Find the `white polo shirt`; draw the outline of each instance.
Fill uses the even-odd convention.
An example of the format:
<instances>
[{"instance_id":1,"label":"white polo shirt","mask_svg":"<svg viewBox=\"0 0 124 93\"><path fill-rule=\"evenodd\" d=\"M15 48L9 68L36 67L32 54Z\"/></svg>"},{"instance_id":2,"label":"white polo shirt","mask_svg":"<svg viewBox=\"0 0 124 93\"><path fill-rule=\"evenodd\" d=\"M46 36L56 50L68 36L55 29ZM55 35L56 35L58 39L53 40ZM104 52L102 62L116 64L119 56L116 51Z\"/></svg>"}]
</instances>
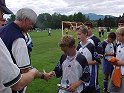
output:
<instances>
[{"instance_id":1,"label":"white polo shirt","mask_svg":"<svg viewBox=\"0 0 124 93\"><path fill-rule=\"evenodd\" d=\"M122 44L117 47L116 56L118 60L119 58L119 60L124 62L124 44ZM124 65L122 66L121 67L121 72L123 76L124 74Z\"/></svg>"},{"instance_id":2,"label":"white polo shirt","mask_svg":"<svg viewBox=\"0 0 124 93\"><path fill-rule=\"evenodd\" d=\"M26 43L24 39L23 38L19 38L13 42L12 47L12 53L16 61L17 66L21 69L23 69L27 68L31 66L30 59L28 53L28 51Z\"/></svg>"},{"instance_id":3,"label":"white polo shirt","mask_svg":"<svg viewBox=\"0 0 124 93\"><path fill-rule=\"evenodd\" d=\"M107 53L105 54L110 53L114 53L115 52L114 49L114 45L112 43L108 43L107 40L105 40L101 43L104 45L106 45L104 48L104 54ZM105 60L106 59L108 60L112 58L112 56L105 56Z\"/></svg>"},{"instance_id":4,"label":"white polo shirt","mask_svg":"<svg viewBox=\"0 0 124 93\"><path fill-rule=\"evenodd\" d=\"M1 38L0 39L0 93L11 93L11 89L8 87L10 87L19 81L21 77L20 71L18 67L14 64L12 60L9 52L6 47Z\"/></svg>"}]
</instances>

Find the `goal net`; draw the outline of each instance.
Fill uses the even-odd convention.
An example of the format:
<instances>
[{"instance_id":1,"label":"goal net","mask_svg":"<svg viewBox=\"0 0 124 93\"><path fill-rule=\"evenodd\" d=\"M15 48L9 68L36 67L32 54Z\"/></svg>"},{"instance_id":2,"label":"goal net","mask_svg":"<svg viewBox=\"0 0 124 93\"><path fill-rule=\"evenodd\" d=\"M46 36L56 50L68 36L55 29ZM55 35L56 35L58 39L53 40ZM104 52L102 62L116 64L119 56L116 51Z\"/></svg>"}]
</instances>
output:
<instances>
[{"instance_id":1,"label":"goal net","mask_svg":"<svg viewBox=\"0 0 124 93\"><path fill-rule=\"evenodd\" d=\"M81 22L74 22L66 21L62 21L62 36L66 34L69 34L74 36L74 38L76 34L75 33L76 28L81 25L83 25L83 23Z\"/></svg>"}]
</instances>

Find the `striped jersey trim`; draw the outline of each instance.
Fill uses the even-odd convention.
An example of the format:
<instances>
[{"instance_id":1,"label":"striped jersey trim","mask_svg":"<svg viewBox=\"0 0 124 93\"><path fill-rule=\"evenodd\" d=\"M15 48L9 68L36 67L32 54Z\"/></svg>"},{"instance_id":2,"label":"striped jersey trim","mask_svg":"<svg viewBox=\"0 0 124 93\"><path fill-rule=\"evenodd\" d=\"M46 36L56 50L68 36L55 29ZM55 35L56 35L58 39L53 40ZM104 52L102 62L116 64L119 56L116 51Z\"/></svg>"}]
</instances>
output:
<instances>
[{"instance_id":1,"label":"striped jersey trim","mask_svg":"<svg viewBox=\"0 0 124 93\"><path fill-rule=\"evenodd\" d=\"M20 67L17 68L21 69L30 68L31 66L31 64L28 65Z\"/></svg>"},{"instance_id":2,"label":"striped jersey trim","mask_svg":"<svg viewBox=\"0 0 124 93\"><path fill-rule=\"evenodd\" d=\"M19 73L19 74L16 78L9 82L4 84L2 84L6 87L12 86L14 84L21 78L21 73Z\"/></svg>"}]
</instances>

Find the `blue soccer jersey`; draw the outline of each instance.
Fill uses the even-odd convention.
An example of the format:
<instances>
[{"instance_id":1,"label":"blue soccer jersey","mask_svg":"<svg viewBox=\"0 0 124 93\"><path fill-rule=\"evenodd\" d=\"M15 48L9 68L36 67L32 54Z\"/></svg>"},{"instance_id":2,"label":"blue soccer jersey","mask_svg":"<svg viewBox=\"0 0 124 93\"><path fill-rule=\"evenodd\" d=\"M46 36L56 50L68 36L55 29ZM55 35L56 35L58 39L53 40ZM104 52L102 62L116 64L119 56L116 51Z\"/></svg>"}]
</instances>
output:
<instances>
[{"instance_id":1,"label":"blue soccer jersey","mask_svg":"<svg viewBox=\"0 0 124 93\"><path fill-rule=\"evenodd\" d=\"M97 52L97 53L102 54L102 50L103 51L100 39L94 35L91 36L87 38L88 40L89 41L94 45Z\"/></svg>"},{"instance_id":2,"label":"blue soccer jersey","mask_svg":"<svg viewBox=\"0 0 124 93\"><path fill-rule=\"evenodd\" d=\"M77 49L81 54L85 56L88 62L91 61L93 61L97 59L95 55L96 55L96 53L95 46L91 43L89 41L84 45L80 42L77 47ZM96 85L97 71L97 65L93 64L94 65L89 65L90 69L90 75L91 73L90 80L90 86L91 86L95 87Z\"/></svg>"},{"instance_id":3,"label":"blue soccer jersey","mask_svg":"<svg viewBox=\"0 0 124 93\"><path fill-rule=\"evenodd\" d=\"M100 39L93 34L94 35L92 35L86 39L89 41L94 45L96 50L99 55L100 53L99 62L100 64L101 62L102 54L103 50ZM97 64L97 68L96 77L96 89L97 93L100 93L99 83L98 80L99 68L99 64Z\"/></svg>"},{"instance_id":4,"label":"blue soccer jersey","mask_svg":"<svg viewBox=\"0 0 124 93\"><path fill-rule=\"evenodd\" d=\"M107 40L105 40L102 42L103 50L103 55L107 54L108 53L113 53L114 54L115 53L114 44L112 43L108 43ZM109 60L112 56L104 56L105 59Z\"/></svg>"},{"instance_id":5,"label":"blue soccer jersey","mask_svg":"<svg viewBox=\"0 0 124 93\"><path fill-rule=\"evenodd\" d=\"M114 55L114 47L113 43L108 43L107 40L104 40L102 43L103 48L103 52L104 58L102 59L103 73L106 74L110 74L111 76L113 69L113 65L109 62L107 61L113 57L114 56L106 56L106 54L113 53Z\"/></svg>"},{"instance_id":6,"label":"blue soccer jersey","mask_svg":"<svg viewBox=\"0 0 124 93\"><path fill-rule=\"evenodd\" d=\"M69 85L79 80L81 80L86 83L82 83L76 90L76 93L80 93L83 89L84 85L89 83L90 77L90 75L88 63L85 57L86 56L84 56L78 52L77 52L75 56L74 57L70 57L68 56L62 55L59 62L56 66L54 70L56 75L56 77L61 77L61 81L60 85L66 88ZM70 93L63 89L59 89L59 93Z\"/></svg>"}]
</instances>

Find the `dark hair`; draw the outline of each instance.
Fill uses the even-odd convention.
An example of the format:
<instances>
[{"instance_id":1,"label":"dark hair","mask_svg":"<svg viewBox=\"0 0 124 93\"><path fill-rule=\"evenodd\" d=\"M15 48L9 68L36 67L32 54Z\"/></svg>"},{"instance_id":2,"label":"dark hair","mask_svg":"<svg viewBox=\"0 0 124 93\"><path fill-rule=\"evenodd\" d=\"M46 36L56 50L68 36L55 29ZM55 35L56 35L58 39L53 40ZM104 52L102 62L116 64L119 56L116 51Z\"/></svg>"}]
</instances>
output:
<instances>
[{"instance_id":1,"label":"dark hair","mask_svg":"<svg viewBox=\"0 0 124 93\"><path fill-rule=\"evenodd\" d=\"M93 28L93 26L92 22L85 22L84 25L89 27L92 28Z\"/></svg>"},{"instance_id":2,"label":"dark hair","mask_svg":"<svg viewBox=\"0 0 124 93\"><path fill-rule=\"evenodd\" d=\"M124 23L124 18L120 18L118 22L119 23Z\"/></svg>"},{"instance_id":3,"label":"dark hair","mask_svg":"<svg viewBox=\"0 0 124 93\"><path fill-rule=\"evenodd\" d=\"M116 39L116 34L114 32L110 32L108 36L108 38L110 38L114 40Z\"/></svg>"}]
</instances>

